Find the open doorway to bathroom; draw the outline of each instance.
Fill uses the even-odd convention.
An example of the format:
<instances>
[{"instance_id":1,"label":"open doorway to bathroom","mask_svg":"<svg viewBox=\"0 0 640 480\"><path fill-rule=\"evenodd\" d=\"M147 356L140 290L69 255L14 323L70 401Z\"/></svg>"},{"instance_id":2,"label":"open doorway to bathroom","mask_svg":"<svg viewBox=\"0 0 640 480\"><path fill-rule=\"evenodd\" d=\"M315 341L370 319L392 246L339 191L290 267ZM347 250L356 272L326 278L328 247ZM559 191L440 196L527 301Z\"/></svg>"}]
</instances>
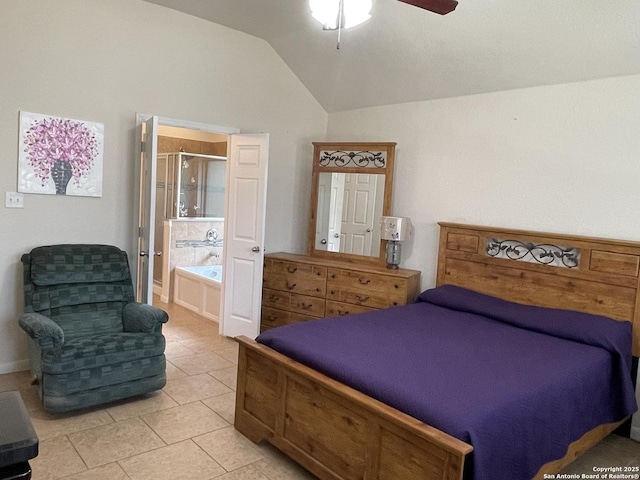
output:
<instances>
[{"instance_id":1,"label":"open doorway to bathroom","mask_svg":"<svg viewBox=\"0 0 640 480\"><path fill-rule=\"evenodd\" d=\"M153 290L161 302L178 304L215 321L219 321L224 240L226 167L228 140L228 135L186 128L160 125L158 131L155 224L155 251L161 253L156 258L153 269Z\"/></svg>"},{"instance_id":2,"label":"open doorway to bathroom","mask_svg":"<svg viewBox=\"0 0 640 480\"><path fill-rule=\"evenodd\" d=\"M205 276L222 276L219 307L215 309L219 316L219 332L228 336L244 335L254 338L259 334L262 278L263 269L269 139L269 133L241 133L235 128L214 126L141 114L136 114L136 143L140 146L136 169L136 175L139 181L138 197L133 209L138 212L135 234L138 267L135 274L136 298L143 303L153 303L154 267L157 258L170 272L163 276L160 291L168 289L166 297L157 301L167 300L176 303L177 266L171 273L173 251L203 241L203 246L222 249L222 270L219 274L215 269ZM171 227L178 223L183 223L189 237L179 244L164 226L162 248L168 235L167 254L157 250L155 236L158 173L158 129L163 125L227 135L227 143L225 207L222 235L212 225L208 227L203 240L191 238L194 229L189 230L189 222L210 221L209 217L183 218L176 217L167 219ZM181 206L176 196L176 210L190 209L186 202ZM193 296L195 283L182 290ZM199 303L198 313L210 303L206 299ZM222 156L199 153L200 158ZM183 172L171 170L175 178ZM185 276L186 281L193 280L188 272ZM212 250L208 256L215 258L216 251ZM181 170L185 163L176 162ZM163 206L168 202L162 196ZM197 203L198 210L202 209L201 203ZM165 180L165 192L169 188ZM172 189L178 188L174 181ZM184 154L194 152L176 152Z\"/></svg>"}]
</instances>

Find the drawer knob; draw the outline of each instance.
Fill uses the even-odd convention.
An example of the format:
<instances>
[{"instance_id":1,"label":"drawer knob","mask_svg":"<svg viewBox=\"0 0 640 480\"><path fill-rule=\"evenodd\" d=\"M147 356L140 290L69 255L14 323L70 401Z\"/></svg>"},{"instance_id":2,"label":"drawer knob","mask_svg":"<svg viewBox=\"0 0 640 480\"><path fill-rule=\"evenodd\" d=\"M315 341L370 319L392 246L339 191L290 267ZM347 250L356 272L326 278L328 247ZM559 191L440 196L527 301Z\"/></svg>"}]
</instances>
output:
<instances>
[{"instance_id":1,"label":"drawer knob","mask_svg":"<svg viewBox=\"0 0 640 480\"><path fill-rule=\"evenodd\" d=\"M311 304L309 304L301 303L300 306L303 310L307 310L311 309L313 305Z\"/></svg>"},{"instance_id":2,"label":"drawer knob","mask_svg":"<svg viewBox=\"0 0 640 480\"><path fill-rule=\"evenodd\" d=\"M297 271L297 267L293 267L289 266L291 267L287 267L287 271L292 274L296 272Z\"/></svg>"},{"instance_id":3,"label":"drawer knob","mask_svg":"<svg viewBox=\"0 0 640 480\"><path fill-rule=\"evenodd\" d=\"M278 302L279 301L279 297L275 295L271 295L269 298L270 301L274 303Z\"/></svg>"},{"instance_id":4,"label":"drawer knob","mask_svg":"<svg viewBox=\"0 0 640 480\"><path fill-rule=\"evenodd\" d=\"M347 311L338 309L337 312L339 316L344 316L346 315L350 313Z\"/></svg>"},{"instance_id":5,"label":"drawer knob","mask_svg":"<svg viewBox=\"0 0 640 480\"><path fill-rule=\"evenodd\" d=\"M296 286L296 284L295 283L291 284L287 282L286 286L288 290L293 290Z\"/></svg>"},{"instance_id":6,"label":"drawer knob","mask_svg":"<svg viewBox=\"0 0 640 480\"><path fill-rule=\"evenodd\" d=\"M358 301L362 302L366 302L370 297L368 296L360 295L356 295Z\"/></svg>"},{"instance_id":7,"label":"drawer knob","mask_svg":"<svg viewBox=\"0 0 640 480\"><path fill-rule=\"evenodd\" d=\"M359 281L360 284L364 285L368 285L371 281L370 279L364 279L360 278Z\"/></svg>"}]
</instances>

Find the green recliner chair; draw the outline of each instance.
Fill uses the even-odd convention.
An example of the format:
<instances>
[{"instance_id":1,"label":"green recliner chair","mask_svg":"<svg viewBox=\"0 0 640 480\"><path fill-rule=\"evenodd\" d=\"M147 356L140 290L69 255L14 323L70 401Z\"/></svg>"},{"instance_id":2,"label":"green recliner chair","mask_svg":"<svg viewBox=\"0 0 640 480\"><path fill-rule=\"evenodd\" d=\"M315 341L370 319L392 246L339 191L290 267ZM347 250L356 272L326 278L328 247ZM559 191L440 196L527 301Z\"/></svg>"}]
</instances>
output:
<instances>
[{"instance_id":1,"label":"green recliner chair","mask_svg":"<svg viewBox=\"0 0 640 480\"><path fill-rule=\"evenodd\" d=\"M134 396L163 388L166 383L165 339L162 333L162 324L168 321L167 313L150 305L135 303L133 287L126 253L115 246L65 244L39 247L23 255L25 312L19 319L19 325L28 335L31 369L39 384L39 391L45 410L52 412L63 412Z\"/></svg>"}]
</instances>

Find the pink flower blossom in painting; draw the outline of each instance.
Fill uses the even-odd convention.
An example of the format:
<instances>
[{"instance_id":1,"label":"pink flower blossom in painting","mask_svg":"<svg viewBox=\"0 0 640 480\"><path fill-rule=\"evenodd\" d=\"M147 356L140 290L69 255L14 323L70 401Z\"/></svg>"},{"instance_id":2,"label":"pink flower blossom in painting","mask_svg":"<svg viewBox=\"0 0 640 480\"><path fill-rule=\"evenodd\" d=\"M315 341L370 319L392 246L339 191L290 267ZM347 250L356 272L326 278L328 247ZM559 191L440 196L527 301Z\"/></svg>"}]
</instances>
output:
<instances>
[{"instance_id":1,"label":"pink flower blossom in painting","mask_svg":"<svg viewBox=\"0 0 640 480\"><path fill-rule=\"evenodd\" d=\"M80 178L89 174L98 153L98 142L94 134L81 122L60 118L45 118L34 122L26 132L24 142L29 165L33 167L36 176L44 186L50 175L52 167L56 161L68 162L72 169L72 177L75 183L79 183Z\"/></svg>"}]
</instances>

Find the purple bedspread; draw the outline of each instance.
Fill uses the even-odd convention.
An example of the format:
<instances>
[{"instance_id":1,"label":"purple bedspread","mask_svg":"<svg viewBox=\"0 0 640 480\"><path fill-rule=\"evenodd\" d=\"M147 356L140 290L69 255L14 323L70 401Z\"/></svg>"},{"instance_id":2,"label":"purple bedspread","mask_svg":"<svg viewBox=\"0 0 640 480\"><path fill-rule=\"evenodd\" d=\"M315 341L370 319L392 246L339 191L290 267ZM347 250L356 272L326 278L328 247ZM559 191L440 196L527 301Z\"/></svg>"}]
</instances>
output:
<instances>
[{"instance_id":1,"label":"purple bedspread","mask_svg":"<svg viewBox=\"0 0 640 480\"><path fill-rule=\"evenodd\" d=\"M568 445L599 424L617 421L637 410L631 377L631 324L602 317L567 311L519 305L453 286L444 286L423 292L416 304L345 317L324 319L272 329L260 335L257 341L360 391L472 445L475 449L466 462L474 480L528 479L534 476L543 464L565 456Z\"/></svg>"}]
</instances>

